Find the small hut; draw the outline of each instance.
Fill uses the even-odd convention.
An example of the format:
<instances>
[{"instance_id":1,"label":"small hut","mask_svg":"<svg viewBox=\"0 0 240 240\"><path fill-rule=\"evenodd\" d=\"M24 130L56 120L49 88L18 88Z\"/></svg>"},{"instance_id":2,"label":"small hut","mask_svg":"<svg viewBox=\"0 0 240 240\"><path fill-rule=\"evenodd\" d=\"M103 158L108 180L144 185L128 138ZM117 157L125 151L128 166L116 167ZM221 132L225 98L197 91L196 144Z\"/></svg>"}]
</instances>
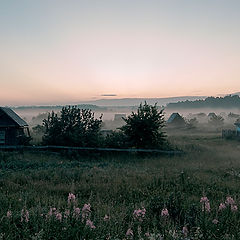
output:
<instances>
[{"instance_id":1,"label":"small hut","mask_svg":"<svg viewBox=\"0 0 240 240\"><path fill-rule=\"evenodd\" d=\"M168 120L167 121L167 126L174 127L184 127L186 123L185 122L185 121L182 116L178 113L172 113Z\"/></svg>"},{"instance_id":2,"label":"small hut","mask_svg":"<svg viewBox=\"0 0 240 240\"><path fill-rule=\"evenodd\" d=\"M0 107L0 145L18 145L23 144L23 142L26 137L30 137L28 125L25 121L16 114L12 109L5 107Z\"/></svg>"},{"instance_id":3,"label":"small hut","mask_svg":"<svg viewBox=\"0 0 240 240\"><path fill-rule=\"evenodd\" d=\"M236 127L236 134L239 138L240 136L240 119L238 119L234 124Z\"/></svg>"}]
</instances>

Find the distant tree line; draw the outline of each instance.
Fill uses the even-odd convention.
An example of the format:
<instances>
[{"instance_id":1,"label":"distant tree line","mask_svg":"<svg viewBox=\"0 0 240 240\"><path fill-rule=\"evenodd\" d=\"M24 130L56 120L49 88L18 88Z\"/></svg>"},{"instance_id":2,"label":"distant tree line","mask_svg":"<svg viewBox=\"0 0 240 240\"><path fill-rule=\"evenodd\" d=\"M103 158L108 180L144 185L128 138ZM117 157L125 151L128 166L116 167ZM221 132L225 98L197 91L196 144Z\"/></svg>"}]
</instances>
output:
<instances>
[{"instance_id":1,"label":"distant tree line","mask_svg":"<svg viewBox=\"0 0 240 240\"><path fill-rule=\"evenodd\" d=\"M132 112L132 114L123 119L125 123L122 127L110 133L106 136L103 136L101 132L102 120L102 116L96 119L91 109L82 109L77 106L73 106L63 107L59 115L54 112L49 113L47 118L43 120L43 125L38 128L43 130L43 135L42 144L45 145L71 146L86 147L105 147L128 148L166 148L166 136L163 130L165 123L163 109L161 111L156 105L148 105L146 102L138 107L137 112Z\"/></svg>"},{"instance_id":2,"label":"distant tree line","mask_svg":"<svg viewBox=\"0 0 240 240\"><path fill-rule=\"evenodd\" d=\"M240 97L237 95L232 95L234 96L228 95L230 96L220 97L209 97L204 100L200 100L190 101L189 100L175 103L169 103L167 106L168 109L180 109L199 108L239 108L240 106Z\"/></svg>"}]
</instances>

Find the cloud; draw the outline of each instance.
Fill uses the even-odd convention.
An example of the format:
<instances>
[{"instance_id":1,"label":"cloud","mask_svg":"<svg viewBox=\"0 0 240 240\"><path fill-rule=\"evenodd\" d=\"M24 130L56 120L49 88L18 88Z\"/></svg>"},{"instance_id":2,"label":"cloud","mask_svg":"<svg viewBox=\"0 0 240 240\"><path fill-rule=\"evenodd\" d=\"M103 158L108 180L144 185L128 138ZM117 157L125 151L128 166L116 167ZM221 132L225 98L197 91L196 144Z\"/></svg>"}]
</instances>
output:
<instances>
[{"instance_id":1,"label":"cloud","mask_svg":"<svg viewBox=\"0 0 240 240\"><path fill-rule=\"evenodd\" d=\"M102 94L101 96L107 97L116 96L118 95L116 94Z\"/></svg>"}]
</instances>

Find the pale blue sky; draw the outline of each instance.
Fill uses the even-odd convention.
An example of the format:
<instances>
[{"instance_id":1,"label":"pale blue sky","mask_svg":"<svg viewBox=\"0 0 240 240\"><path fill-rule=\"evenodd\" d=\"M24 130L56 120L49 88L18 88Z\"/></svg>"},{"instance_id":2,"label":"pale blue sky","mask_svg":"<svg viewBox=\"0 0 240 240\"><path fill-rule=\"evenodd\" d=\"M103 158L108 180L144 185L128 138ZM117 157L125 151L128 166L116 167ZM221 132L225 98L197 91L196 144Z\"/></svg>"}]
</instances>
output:
<instances>
[{"instance_id":1,"label":"pale blue sky","mask_svg":"<svg viewBox=\"0 0 240 240\"><path fill-rule=\"evenodd\" d=\"M240 0L168 0L162 1L144 0L120 0L116 1L98 0L75 1L47 0L36 1L28 0L2 0L0 4L0 82L2 93L0 99L0 105L11 104L37 104L74 102L86 99L100 98L101 94L115 94L119 97L160 97L190 95L212 95L235 92L240 90L240 72L239 68L240 56L240 15Z\"/></svg>"}]
</instances>

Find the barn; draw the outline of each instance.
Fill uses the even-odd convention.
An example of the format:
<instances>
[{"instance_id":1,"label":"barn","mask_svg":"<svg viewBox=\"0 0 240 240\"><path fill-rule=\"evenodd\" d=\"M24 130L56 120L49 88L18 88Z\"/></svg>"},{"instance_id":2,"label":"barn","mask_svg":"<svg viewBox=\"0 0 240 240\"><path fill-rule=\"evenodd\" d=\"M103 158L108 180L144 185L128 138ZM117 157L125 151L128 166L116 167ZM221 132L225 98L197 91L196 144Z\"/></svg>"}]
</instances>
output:
<instances>
[{"instance_id":1,"label":"barn","mask_svg":"<svg viewBox=\"0 0 240 240\"><path fill-rule=\"evenodd\" d=\"M11 109L6 107L0 107L0 145L19 145L24 144L25 139L30 136L29 131L28 124L21 118Z\"/></svg>"},{"instance_id":2,"label":"barn","mask_svg":"<svg viewBox=\"0 0 240 240\"><path fill-rule=\"evenodd\" d=\"M168 120L167 121L167 126L176 127L184 127L186 123L185 122L185 121L182 116L178 113L172 113Z\"/></svg>"}]
</instances>

